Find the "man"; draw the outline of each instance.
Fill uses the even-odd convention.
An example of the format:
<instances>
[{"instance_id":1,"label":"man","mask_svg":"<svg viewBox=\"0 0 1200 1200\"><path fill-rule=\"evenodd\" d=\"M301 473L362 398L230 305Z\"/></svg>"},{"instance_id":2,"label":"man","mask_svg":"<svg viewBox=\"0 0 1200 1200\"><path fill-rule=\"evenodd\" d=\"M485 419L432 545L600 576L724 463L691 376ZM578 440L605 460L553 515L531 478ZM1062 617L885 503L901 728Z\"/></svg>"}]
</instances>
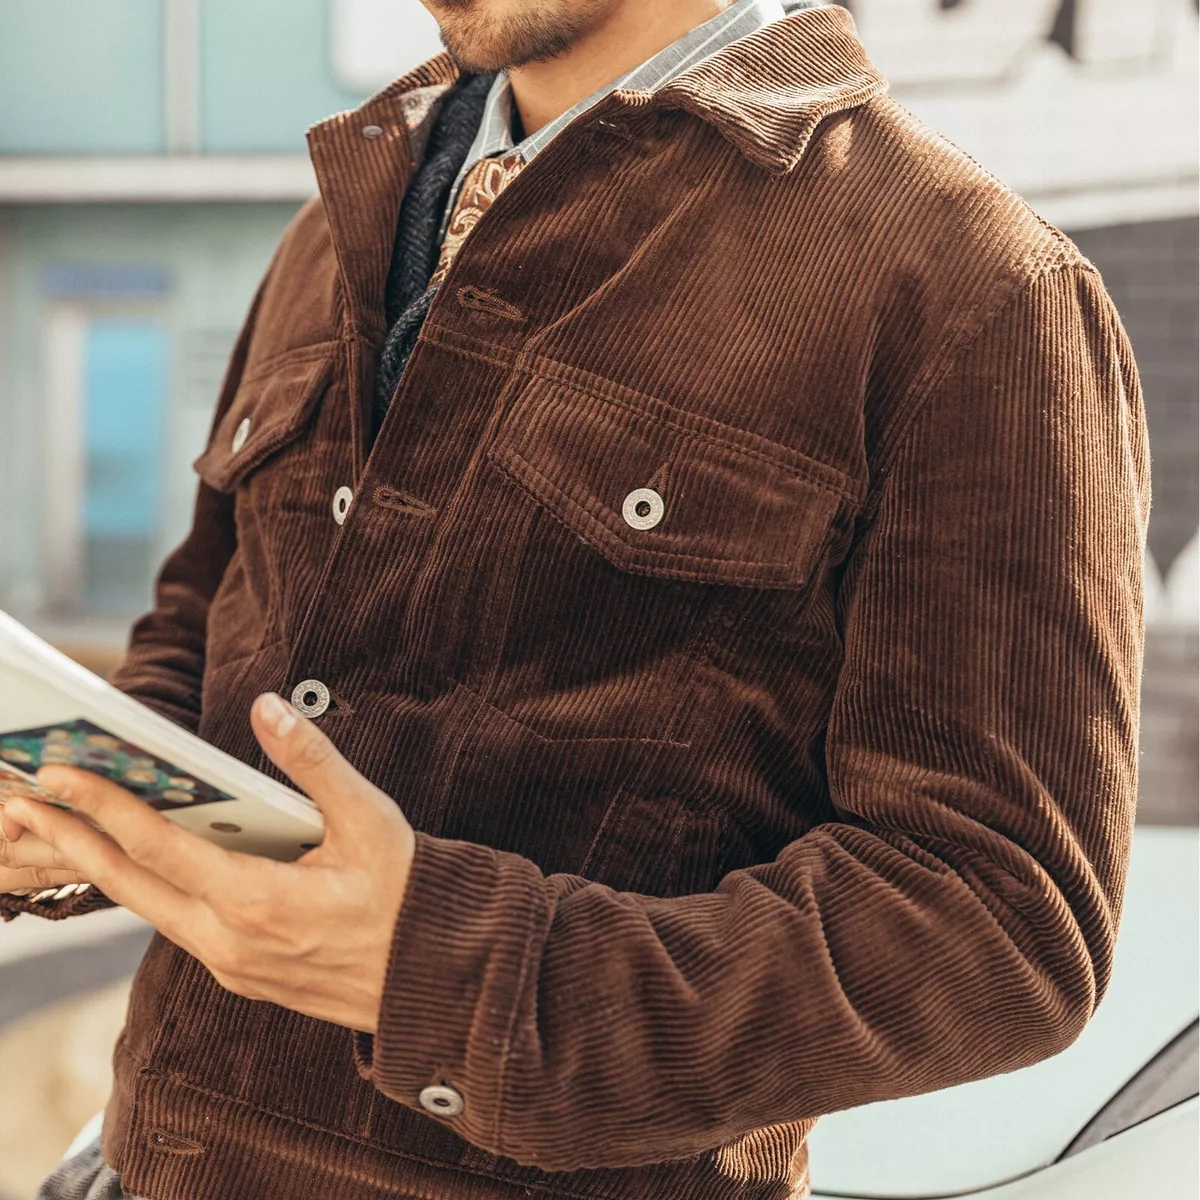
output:
<instances>
[{"instance_id":1,"label":"man","mask_svg":"<svg viewBox=\"0 0 1200 1200\"><path fill-rule=\"evenodd\" d=\"M781 1199L808 1193L806 1136L821 1113L1013 1070L1060 1051L1080 1033L1108 987L1136 798L1143 550L1150 498L1145 413L1130 345L1093 265L1008 189L890 99L844 8L712 0L429 0L449 51L308 134L321 192L290 224L251 308L220 396L190 535L162 568L155 610L136 624L118 686L276 778L290 778L326 811L327 840L295 865L233 856L175 828L112 785L60 767L41 773L82 815L15 802L5 815L7 890L88 880L91 889L6 899L6 911L64 916L119 902L160 929L137 976L102 1135L84 1185L160 1200L278 1197Z\"/></svg>"}]
</instances>

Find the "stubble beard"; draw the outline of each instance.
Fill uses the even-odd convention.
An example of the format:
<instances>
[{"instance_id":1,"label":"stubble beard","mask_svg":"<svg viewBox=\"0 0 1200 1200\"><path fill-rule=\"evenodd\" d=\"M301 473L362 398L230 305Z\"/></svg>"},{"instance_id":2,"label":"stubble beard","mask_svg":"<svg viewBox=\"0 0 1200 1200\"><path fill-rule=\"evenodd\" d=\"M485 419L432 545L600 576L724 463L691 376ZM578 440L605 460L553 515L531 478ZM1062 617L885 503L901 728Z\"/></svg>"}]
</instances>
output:
<instances>
[{"instance_id":1,"label":"stubble beard","mask_svg":"<svg viewBox=\"0 0 1200 1200\"><path fill-rule=\"evenodd\" d=\"M436 0L436 14L443 44L463 74L489 73L553 58L562 53L592 26L600 12L607 6L606 0L548 0L526 1L517 11L494 12L494 0Z\"/></svg>"}]
</instances>

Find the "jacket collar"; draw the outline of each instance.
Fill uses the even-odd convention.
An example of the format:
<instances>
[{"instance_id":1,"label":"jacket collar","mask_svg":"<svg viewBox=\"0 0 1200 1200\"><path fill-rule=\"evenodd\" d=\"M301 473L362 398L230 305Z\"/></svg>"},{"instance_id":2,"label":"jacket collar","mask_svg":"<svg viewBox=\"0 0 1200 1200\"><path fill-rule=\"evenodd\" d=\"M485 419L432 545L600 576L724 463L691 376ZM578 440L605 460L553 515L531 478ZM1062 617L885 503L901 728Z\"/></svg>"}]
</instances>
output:
<instances>
[{"instance_id":1,"label":"jacket collar","mask_svg":"<svg viewBox=\"0 0 1200 1200\"><path fill-rule=\"evenodd\" d=\"M654 94L654 103L685 110L712 124L749 159L773 173L785 174L798 164L818 124L830 115L862 104L887 90L887 81L868 58L849 10L837 4L798 10L734 42L675 77Z\"/></svg>"},{"instance_id":2,"label":"jacket collar","mask_svg":"<svg viewBox=\"0 0 1200 1200\"><path fill-rule=\"evenodd\" d=\"M705 58L655 91L615 90L596 107L615 111L659 107L685 110L712 124L749 159L771 172L785 174L798 164L821 119L863 103L886 90L887 82L868 60L849 10L833 5L794 11ZM348 323L376 343L386 334L382 301L399 205L413 171L434 102L461 74L450 55L443 51L388 86L355 110L339 113L308 128L309 149L346 291Z\"/></svg>"}]
</instances>

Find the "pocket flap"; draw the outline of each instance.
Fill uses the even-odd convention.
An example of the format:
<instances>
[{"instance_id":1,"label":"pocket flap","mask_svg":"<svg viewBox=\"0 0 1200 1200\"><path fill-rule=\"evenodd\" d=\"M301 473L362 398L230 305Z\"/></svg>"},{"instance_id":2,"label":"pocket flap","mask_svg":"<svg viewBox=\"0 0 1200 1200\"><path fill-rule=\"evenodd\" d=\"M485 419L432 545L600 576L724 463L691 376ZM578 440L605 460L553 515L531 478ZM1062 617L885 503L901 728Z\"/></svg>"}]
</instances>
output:
<instances>
[{"instance_id":1,"label":"pocket flap","mask_svg":"<svg viewBox=\"0 0 1200 1200\"><path fill-rule=\"evenodd\" d=\"M309 352L301 356L276 361L269 369L257 371L252 378L243 378L228 409L217 425L206 450L193 464L195 470L208 485L221 492L231 492L240 480L257 467L270 455L297 438L304 431L329 380L333 363L331 347L322 347L319 355Z\"/></svg>"},{"instance_id":2,"label":"pocket flap","mask_svg":"<svg viewBox=\"0 0 1200 1200\"><path fill-rule=\"evenodd\" d=\"M781 588L804 586L813 573L837 511L851 490L849 481L837 469L759 436L673 409L649 398L636 405L594 395L562 382L536 377L523 389L489 451L489 457L520 483L543 507L622 570L679 579ZM663 499L661 516L651 528L634 528L622 513L631 492L649 487Z\"/></svg>"}]
</instances>

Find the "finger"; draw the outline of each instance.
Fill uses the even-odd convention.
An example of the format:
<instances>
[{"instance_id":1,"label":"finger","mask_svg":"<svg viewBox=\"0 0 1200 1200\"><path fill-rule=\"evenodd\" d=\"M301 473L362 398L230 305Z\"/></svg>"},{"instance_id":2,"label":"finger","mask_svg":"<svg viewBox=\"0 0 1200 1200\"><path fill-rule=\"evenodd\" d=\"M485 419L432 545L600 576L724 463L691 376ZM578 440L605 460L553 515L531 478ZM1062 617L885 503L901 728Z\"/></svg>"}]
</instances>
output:
<instances>
[{"instance_id":1,"label":"finger","mask_svg":"<svg viewBox=\"0 0 1200 1200\"><path fill-rule=\"evenodd\" d=\"M77 768L57 765L40 768L37 781L70 803L71 807L97 823L132 861L171 883L176 889L202 899L231 887L234 855L168 820L141 799L105 777Z\"/></svg>"},{"instance_id":2,"label":"finger","mask_svg":"<svg viewBox=\"0 0 1200 1200\"><path fill-rule=\"evenodd\" d=\"M76 884L88 882L75 872L44 867L33 867L13 870L0 867L0 893L12 895L30 895L52 888L59 888L68 884Z\"/></svg>"},{"instance_id":3,"label":"finger","mask_svg":"<svg viewBox=\"0 0 1200 1200\"><path fill-rule=\"evenodd\" d=\"M0 803L0 837L10 842L15 842L21 838L24 833L24 829L10 817L8 817L5 804Z\"/></svg>"},{"instance_id":4,"label":"finger","mask_svg":"<svg viewBox=\"0 0 1200 1200\"><path fill-rule=\"evenodd\" d=\"M143 917L173 941L182 946L189 941L188 926L196 923L201 914L208 911L202 902L180 891L152 872L132 861L120 846L81 817L62 811L49 804L28 799L9 801L14 817L38 839L55 849L69 868L97 887L116 903Z\"/></svg>"},{"instance_id":5,"label":"finger","mask_svg":"<svg viewBox=\"0 0 1200 1200\"><path fill-rule=\"evenodd\" d=\"M327 824L326 841L361 843L376 831L390 830L405 820L395 802L352 767L320 729L308 719L301 719L292 707L276 694L266 693L256 698L251 710L252 727L264 751L322 810Z\"/></svg>"},{"instance_id":6,"label":"finger","mask_svg":"<svg viewBox=\"0 0 1200 1200\"><path fill-rule=\"evenodd\" d=\"M0 868L12 869L35 868L65 868L66 864L57 850L29 834L18 842L10 839L0 838Z\"/></svg>"}]
</instances>

